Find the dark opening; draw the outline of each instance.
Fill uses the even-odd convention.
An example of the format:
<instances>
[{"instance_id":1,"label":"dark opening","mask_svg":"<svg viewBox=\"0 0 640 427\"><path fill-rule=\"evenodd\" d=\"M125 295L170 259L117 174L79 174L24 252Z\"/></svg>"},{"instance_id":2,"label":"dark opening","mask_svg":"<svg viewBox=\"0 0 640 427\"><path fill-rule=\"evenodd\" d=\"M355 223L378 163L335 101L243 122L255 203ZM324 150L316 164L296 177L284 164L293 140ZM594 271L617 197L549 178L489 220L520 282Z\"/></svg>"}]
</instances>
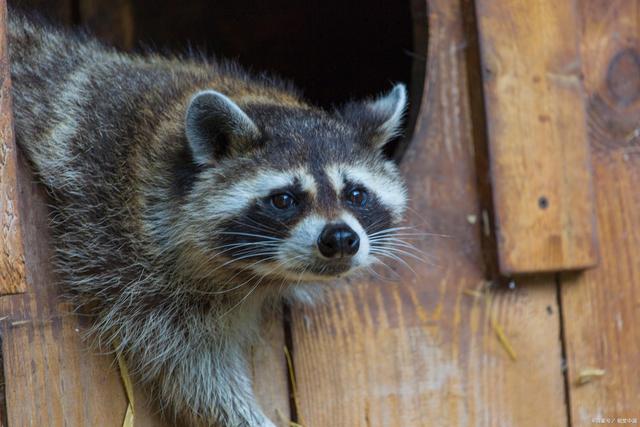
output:
<instances>
[{"instance_id":1,"label":"dark opening","mask_svg":"<svg viewBox=\"0 0 640 427\"><path fill-rule=\"evenodd\" d=\"M166 0L9 0L10 5L18 5L21 9L37 11L53 20L70 25L81 25L100 38L123 49L138 51L152 50L164 52L183 53L189 50L234 60L256 72L267 71L293 81L303 92L308 100L323 107L330 107L350 99L372 96L390 89L394 82L404 82L409 87L411 108L406 136L410 136L421 95L426 59L426 0L370 0L366 2L347 2L336 0L272 0L268 1L244 0L187 0L178 3Z\"/></svg>"},{"instance_id":2,"label":"dark opening","mask_svg":"<svg viewBox=\"0 0 640 427\"><path fill-rule=\"evenodd\" d=\"M331 0L283 0L257 1L253 0L185 1L178 6L173 2L158 0L138 0L132 2L133 34L137 46L150 44L175 51L183 51L190 46L221 57L232 58L256 71L268 70L294 81L311 101L326 106L355 97L369 96L390 88L393 82L411 83L412 24L409 1L370 0L366 3Z\"/></svg>"}]
</instances>

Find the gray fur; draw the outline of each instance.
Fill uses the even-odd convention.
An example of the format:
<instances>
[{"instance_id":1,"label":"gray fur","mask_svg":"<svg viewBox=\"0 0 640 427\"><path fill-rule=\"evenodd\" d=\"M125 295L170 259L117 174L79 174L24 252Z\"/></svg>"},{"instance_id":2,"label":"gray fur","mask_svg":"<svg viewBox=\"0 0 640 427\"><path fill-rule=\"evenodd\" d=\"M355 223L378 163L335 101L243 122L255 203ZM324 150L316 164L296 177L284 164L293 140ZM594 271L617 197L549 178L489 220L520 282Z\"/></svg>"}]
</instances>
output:
<instances>
[{"instance_id":1,"label":"gray fur","mask_svg":"<svg viewBox=\"0 0 640 427\"><path fill-rule=\"evenodd\" d=\"M354 103L333 114L306 104L291 86L269 77L252 77L233 64L190 59L122 54L86 37L43 26L10 12L9 35L17 141L52 195L57 270L77 309L94 317L91 335L97 348L122 353L136 379L150 389L167 417L187 426L273 426L255 403L245 365L245 350L255 339L263 308L275 306L282 299L313 301L318 289L309 281L329 280L357 269L354 265L335 266L317 256L313 245L318 221L349 221L360 235L385 232L401 218L406 200L404 186L395 166L382 156L380 148L398 130L407 99L400 85L388 96L362 104ZM293 217L279 217L263 206L270 195L260 193L276 183L300 192L299 212ZM371 203L357 211L345 203L344 192L350 184L366 188L371 180ZM364 252L357 262L363 268L376 257ZM301 254L295 263L287 264L290 252ZM246 255L252 244L267 250ZM264 236L254 242L251 234Z\"/></svg>"}]
</instances>

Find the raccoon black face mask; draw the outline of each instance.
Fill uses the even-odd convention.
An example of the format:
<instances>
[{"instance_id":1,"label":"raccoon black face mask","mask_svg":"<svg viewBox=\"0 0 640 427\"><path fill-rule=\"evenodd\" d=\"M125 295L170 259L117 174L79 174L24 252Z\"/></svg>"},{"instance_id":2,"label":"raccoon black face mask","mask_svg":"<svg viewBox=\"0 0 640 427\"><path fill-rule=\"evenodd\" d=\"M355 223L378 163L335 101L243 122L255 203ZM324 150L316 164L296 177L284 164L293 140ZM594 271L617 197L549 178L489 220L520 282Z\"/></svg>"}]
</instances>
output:
<instances>
[{"instance_id":1,"label":"raccoon black face mask","mask_svg":"<svg viewBox=\"0 0 640 427\"><path fill-rule=\"evenodd\" d=\"M406 208L406 191L395 165L383 156L382 147L399 132L406 105L406 89L400 84L381 97L351 103L331 113L307 104L290 86L276 80L252 77L234 65L119 53L93 40L41 26L10 12L9 35L17 141L54 197L54 224L57 268L77 308L94 316L92 331L95 341L122 354L138 380L154 393L168 418L189 426L273 426L254 401L243 352L255 335L265 303L281 300L312 301L328 281L365 269L377 262Z\"/></svg>"}]
</instances>

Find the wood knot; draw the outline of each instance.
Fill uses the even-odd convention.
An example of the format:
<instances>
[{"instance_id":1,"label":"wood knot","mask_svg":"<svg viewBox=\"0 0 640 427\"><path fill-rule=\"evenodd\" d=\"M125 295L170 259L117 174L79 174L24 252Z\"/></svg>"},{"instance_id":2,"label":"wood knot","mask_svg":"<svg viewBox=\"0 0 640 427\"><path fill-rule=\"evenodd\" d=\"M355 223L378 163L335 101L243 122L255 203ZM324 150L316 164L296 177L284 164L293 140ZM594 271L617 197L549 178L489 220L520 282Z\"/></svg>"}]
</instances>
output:
<instances>
[{"instance_id":1,"label":"wood knot","mask_svg":"<svg viewBox=\"0 0 640 427\"><path fill-rule=\"evenodd\" d=\"M616 104L621 107L626 108L633 104L640 99L640 55L636 49L630 47L622 50L616 53L610 63L607 72L606 82L609 93Z\"/></svg>"}]
</instances>

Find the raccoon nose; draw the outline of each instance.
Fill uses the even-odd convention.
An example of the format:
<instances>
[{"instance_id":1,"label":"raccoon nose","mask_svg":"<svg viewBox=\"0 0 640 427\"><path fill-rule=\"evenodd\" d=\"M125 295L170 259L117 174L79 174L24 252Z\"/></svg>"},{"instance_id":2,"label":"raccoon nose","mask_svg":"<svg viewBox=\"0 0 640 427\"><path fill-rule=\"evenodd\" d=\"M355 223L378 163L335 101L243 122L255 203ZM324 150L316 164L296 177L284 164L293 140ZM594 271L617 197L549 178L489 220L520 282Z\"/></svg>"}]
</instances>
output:
<instances>
[{"instance_id":1,"label":"raccoon nose","mask_svg":"<svg viewBox=\"0 0 640 427\"><path fill-rule=\"evenodd\" d=\"M329 224L324 228L317 241L318 248L323 256L330 258L337 257L343 258L352 256L356 254L359 248L360 240L358 234L345 224Z\"/></svg>"}]
</instances>

